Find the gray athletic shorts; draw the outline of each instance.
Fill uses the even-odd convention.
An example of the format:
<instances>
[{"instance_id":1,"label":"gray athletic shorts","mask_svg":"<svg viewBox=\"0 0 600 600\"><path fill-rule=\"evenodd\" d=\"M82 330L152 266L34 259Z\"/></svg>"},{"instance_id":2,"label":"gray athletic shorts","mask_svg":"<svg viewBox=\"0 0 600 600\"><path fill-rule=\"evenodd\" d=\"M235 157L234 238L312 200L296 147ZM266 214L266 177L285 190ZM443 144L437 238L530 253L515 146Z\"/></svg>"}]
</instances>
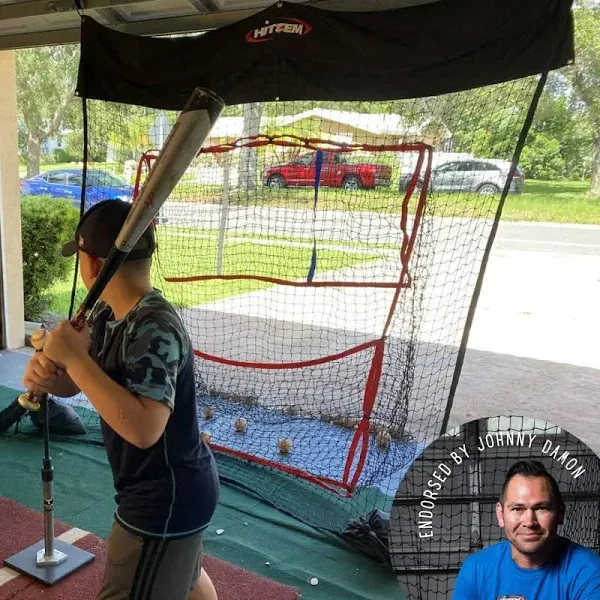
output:
<instances>
[{"instance_id":1,"label":"gray athletic shorts","mask_svg":"<svg viewBox=\"0 0 600 600\"><path fill-rule=\"evenodd\" d=\"M194 588L199 578L202 564L202 544L203 532L182 539L146 538L132 534L115 522L108 540L107 560L101 588L96 600L187 600L190 590Z\"/></svg>"}]
</instances>

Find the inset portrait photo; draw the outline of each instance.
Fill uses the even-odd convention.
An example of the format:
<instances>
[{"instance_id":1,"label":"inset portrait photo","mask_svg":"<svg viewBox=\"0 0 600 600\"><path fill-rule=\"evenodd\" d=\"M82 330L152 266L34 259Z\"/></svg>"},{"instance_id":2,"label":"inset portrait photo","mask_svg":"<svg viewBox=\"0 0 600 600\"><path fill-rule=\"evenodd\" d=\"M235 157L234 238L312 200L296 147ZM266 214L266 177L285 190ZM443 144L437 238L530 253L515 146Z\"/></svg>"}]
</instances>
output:
<instances>
[{"instance_id":1,"label":"inset portrait photo","mask_svg":"<svg viewBox=\"0 0 600 600\"><path fill-rule=\"evenodd\" d=\"M403 595L407 600L600 600L600 458L578 439L555 424L528 417L498 416L467 423L449 432L427 447L408 470L396 494L390 518L390 550L392 563Z\"/></svg>"}]
</instances>

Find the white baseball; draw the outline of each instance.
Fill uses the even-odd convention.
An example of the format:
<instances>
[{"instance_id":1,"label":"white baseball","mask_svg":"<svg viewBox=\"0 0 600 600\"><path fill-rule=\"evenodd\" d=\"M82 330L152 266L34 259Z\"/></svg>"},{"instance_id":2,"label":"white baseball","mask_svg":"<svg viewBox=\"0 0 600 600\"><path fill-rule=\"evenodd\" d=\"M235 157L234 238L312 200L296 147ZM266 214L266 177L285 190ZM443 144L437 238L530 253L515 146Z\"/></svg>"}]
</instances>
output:
<instances>
[{"instance_id":1,"label":"white baseball","mask_svg":"<svg viewBox=\"0 0 600 600\"><path fill-rule=\"evenodd\" d=\"M291 439L287 438L281 438L278 442L279 451L284 454L287 454L291 452L293 446L292 443Z\"/></svg>"},{"instance_id":2,"label":"white baseball","mask_svg":"<svg viewBox=\"0 0 600 600\"><path fill-rule=\"evenodd\" d=\"M391 442L391 436L389 432L387 431L381 431L377 434L376 439L377 443L381 448L386 449L388 448Z\"/></svg>"},{"instance_id":3,"label":"white baseball","mask_svg":"<svg viewBox=\"0 0 600 600\"><path fill-rule=\"evenodd\" d=\"M235 427L236 431L240 433L244 433L247 429L247 420L243 417L239 417L235 422Z\"/></svg>"}]
</instances>

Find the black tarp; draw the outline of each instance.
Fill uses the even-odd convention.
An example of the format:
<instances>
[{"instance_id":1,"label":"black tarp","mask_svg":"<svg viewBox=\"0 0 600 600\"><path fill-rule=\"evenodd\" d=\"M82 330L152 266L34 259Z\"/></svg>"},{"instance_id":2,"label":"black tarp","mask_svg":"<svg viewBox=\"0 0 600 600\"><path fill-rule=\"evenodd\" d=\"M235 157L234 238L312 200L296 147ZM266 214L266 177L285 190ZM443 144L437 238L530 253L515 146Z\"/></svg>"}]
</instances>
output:
<instances>
[{"instance_id":1,"label":"black tarp","mask_svg":"<svg viewBox=\"0 0 600 600\"><path fill-rule=\"evenodd\" d=\"M251 102L281 100L384 100L433 96L513 80L564 66L574 59L571 0L441 0L434 3L392 10L368 12L330 11L303 5L280 2L248 18L197 37L158 38L129 35L107 28L85 16L82 23L81 58L77 94L83 97L141 105L166 110L180 110L194 86L206 86L221 95L228 105Z\"/></svg>"}]
</instances>

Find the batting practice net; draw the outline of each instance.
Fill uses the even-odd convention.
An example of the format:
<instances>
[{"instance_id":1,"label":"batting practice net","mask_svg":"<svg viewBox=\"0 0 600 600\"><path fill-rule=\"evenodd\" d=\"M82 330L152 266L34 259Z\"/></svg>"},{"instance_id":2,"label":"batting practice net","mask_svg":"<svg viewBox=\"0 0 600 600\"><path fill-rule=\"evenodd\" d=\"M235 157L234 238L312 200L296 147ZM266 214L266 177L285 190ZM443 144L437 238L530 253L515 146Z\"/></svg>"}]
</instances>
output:
<instances>
[{"instance_id":1,"label":"batting practice net","mask_svg":"<svg viewBox=\"0 0 600 600\"><path fill-rule=\"evenodd\" d=\"M221 457L221 474L259 493L286 510L321 527L342 530L350 520L388 503L419 447L436 436L443 421L473 291L504 187L520 192L520 173L508 182L511 157L537 82L531 79L438 98L390 102L383 107L370 103L348 103L284 102L232 107L217 123L202 150L160 213L156 224L158 248L153 271L155 285L177 307L196 351L198 417L202 433ZM158 154L157 149L177 114L95 101L88 101L89 149L108 139L105 162L95 161L87 169L125 179L134 200ZM297 479L311 484L305 487L328 501L303 501L296 491ZM498 159L484 159L476 144L482 134ZM93 432L98 415L88 414L87 424ZM264 470L294 478L274 477Z\"/></svg>"},{"instance_id":2,"label":"batting practice net","mask_svg":"<svg viewBox=\"0 0 600 600\"><path fill-rule=\"evenodd\" d=\"M511 416L474 421L452 430L425 449L411 467L398 491L392 508L390 524L390 549L393 566L405 598L427 600L445 599L451 597L457 575L466 558L506 537L496 518L496 508L508 470L520 461L539 461L557 482L565 507L564 524L557 529L559 534L598 553L600 549L600 459L582 442L556 425L534 418Z\"/></svg>"},{"instance_id":3,"label":"batting practice net","mask_svg":"<svg viewBox=\"0 0 600 600\"><path fill-rule=\"evenodd\" d=\"M458 380L483 269L505 198L522 190L524 178L516 163L549 69L561 67L572 57L568 3L536 0L524 7L512 0L483 6L463 1L394 11L342 13L280 2L250 18L197 38L153 39L121 34L84 17L78 89L84 111L85 163L88 180L98 182L84 194L88 205L99 197L135 199L192 87L206 86L224 98L227 108L155 221L159 247L153 265L154 284L177 307L196 351L198 423L217 456L220 475L313 526L340 533L349 523L377 509L389 511L401 478L422 448L444 430ZM87 433L73 439L101 442L97 415L83 397L70 400L86 424ZM424 30L447 41L438 47L413 32ZM476 22L471 36L448 23ZM73 289L73 308L84 298L78 282ZM493 21L493 43L482 39Z\"/></svg>"}]
</instances>

